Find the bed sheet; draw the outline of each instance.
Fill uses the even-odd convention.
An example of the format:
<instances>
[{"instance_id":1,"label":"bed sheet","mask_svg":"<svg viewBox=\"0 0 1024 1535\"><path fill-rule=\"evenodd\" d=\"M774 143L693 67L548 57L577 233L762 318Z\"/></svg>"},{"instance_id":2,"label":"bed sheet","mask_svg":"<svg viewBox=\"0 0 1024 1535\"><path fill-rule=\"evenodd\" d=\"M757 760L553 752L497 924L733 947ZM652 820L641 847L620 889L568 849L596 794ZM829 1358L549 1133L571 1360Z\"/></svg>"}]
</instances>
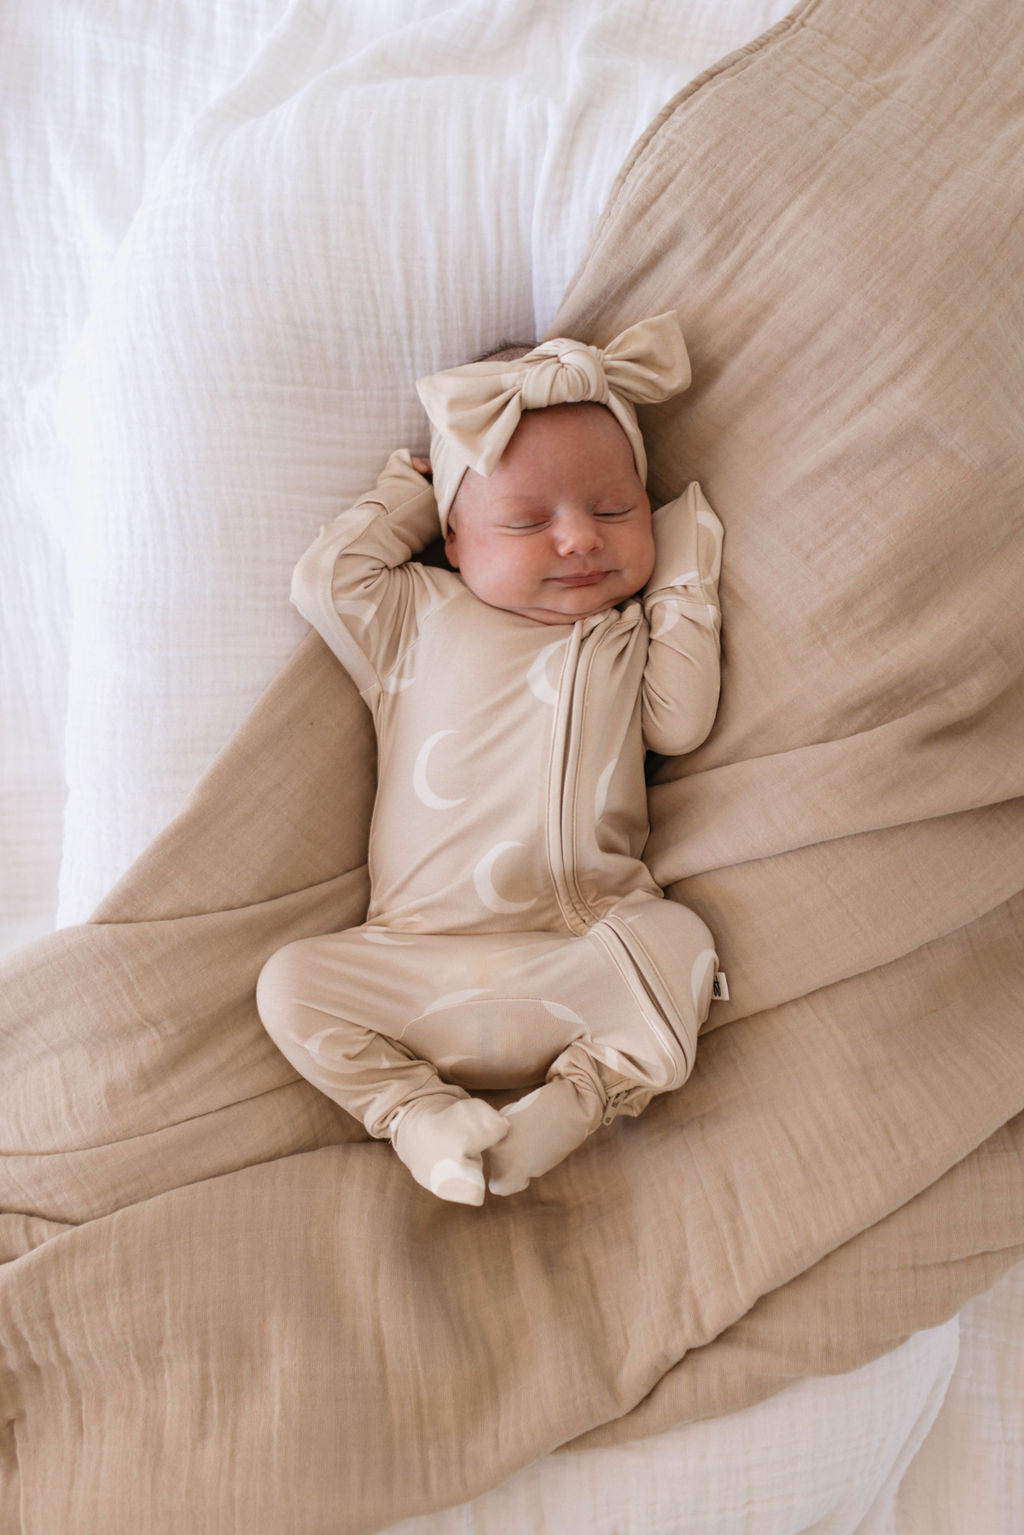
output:
<instances>
[{"instance_id":1,"label":"bed sheet","mask_svg":"<svg viewBox=\"0 0 1024 1535\"><path fill-rule=\"evenodd\" d=\"M381 1535L502 1535L527 1529L534 1535L564 1535L577 1528L580 1507L588 1509L587 1529L601 1535L761 1535L1016 1535L1024 1493L1024 1266L1019 1265L947 1325L918 1335L892 1353L852 1374L816 1383L814 1416L806 1415L804 1385L727 1418L690 1424L621 1446L546 1457L474 1501L439 1514L401 1521Z\"/></svg>"},{"instance_id":2,"label":"bed sheet","mask_svg":"<svg viewBox=\"0 0 1024 1535\"><path fill-rule=\"evenodd\" d=\"M812 1535L899 1535L890 1515L903 1477L940 1413L958 1359L958 1325L955 1321L919 1334L887 1356L846 1375L814 1383L815 1411L808 1414L807 1381L723 1419L701 1421L626 1444L545 1457L471 1503L438 1514L404 1520L389 1527L382 1535L500 1535L529 1531L533 1535L567 1535L583 1527L578 1512L585 1506L589 1535Z\"/></svg>"},{"instance_id":3,"label":"bed sheet","mask_svg":"<svg viewBox=\"0 0 1024 1535\"><path fill-rule=\"evenodd\" d=\"M228 148L262 117L277 130L266 140L295 184L286 142L328 111L342 156L333 171L341 216L332 224L317 201L331 190L326 157L302 183L300 200L279 202L281 249L321 218L320 258L339 267L339 310L377 266L378 323L407 327L410 375L453 361L507 331L541 333L550 319L630 144L669 96L704 67L764 29L788 8L770 0L684 6L399 3L349 6L257 0L207 6L185 0L159 7L96 0L77 6L10 6L3 116L5 198L13 212L0 245L8 301L2 382L5 521L2 671L4 945L82 918L170 815L303 633L282 602L289 565L326 507L320 488L325 466L336 471L336 499L357 493L392 443L417 430L407 404L368 377L368 353L319 406L324 380L300 378L282 406L296 446L288 494L271 473L241 514L223 491L252 441L208 431L198 460L185 462L204 399L185 420L173 392L175 353L196 339L159 323L161 265L182 216L197 221L192 252L214 249L201 177L233 171ZM775 1528L1009 1535L1024 1492L1021 1444L1023 1269L951 1323L843 1381L806 1382L765 1407L617 1449L548 1458L467 1512L401 1525L403 1531L571 1529L557 1510L594 1502L593 1529L631 1527L597 1519L615 1487L652 1489L641 1529L719 1530L730 1487L779 1507L767 1449L790 1434L789 1475L805 1478ZM252 182L203 314L238 313L242 296L253 323L271 326L289 359L289 325L335 322L335 316L302 314L294 292L247 291L246 229L266 211L267 183ZM128 350L138 342L152 378L157 346L167 346L167 414L162 452L132 396ZM856 1441L856 1422L886 1425L876 1439L861 1438L861 1472L836 1475L835 1446ZM235 426L248 405L242 367L253 355L236 332L240 366L226 415ZM339 429L339 410L368 390L371 412ZM733 1481L737 1461L765 1475L759 1488ZM798 1447L812 1424L825 1436L808 1456ZM405 148L430 126L429 149L412 159Z\"/></svg>"},{"instance_id":4,"label":"bed sheet","mask_svg":"<svg viewBox=\"0 0 1024 1535\"><path fill-rule=\"evenodd\" d=\"M283 9L283 0L243 0L213 7L177 0L153 8L126 0L92 0L78 5L14 0L4 7L4 88L0 96L0 278L4 295L0 376L0 495L4 509L0 579L0 952L54 928L66 798L65 743L73 595L68 564L76 530L72 467L56 432L55 405L60 370L143 196L175 138L189 119L236 78Z\"/></svg>"}]
</instances>

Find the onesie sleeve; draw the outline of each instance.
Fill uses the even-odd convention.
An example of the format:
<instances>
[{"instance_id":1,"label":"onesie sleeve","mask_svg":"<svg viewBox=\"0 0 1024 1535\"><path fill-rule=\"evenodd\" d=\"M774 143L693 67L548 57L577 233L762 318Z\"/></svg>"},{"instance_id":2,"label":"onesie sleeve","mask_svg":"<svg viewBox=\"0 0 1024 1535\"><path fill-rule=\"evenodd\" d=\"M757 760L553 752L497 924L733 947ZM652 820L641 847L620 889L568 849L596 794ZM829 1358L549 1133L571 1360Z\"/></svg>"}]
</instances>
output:
<instances>
[{"instance_id":1,"label":"onesie sleeve","mask_svg":"<svg viewBox=\"0 0 1024 1535\"><path fill-rule=\"evenodd\" d=\"M655 568L641 599L651 632L642 690L643 735L647 748L668 755L680 755L695 749L708 735L716 715L720 686L720 611L717 586L720 573L724 530L696 481L678 498L653 513L656 554Z\"/></svg>"},{"instance_id":2,"label":"onesie sleeve","mask_svg":"<svg viewBox=\"0 0 1024 1535\"><path fill-rule=\"evenodd\" d=\"M430 572L409 560L441 533L433 486L412 467L409 452L401 449L391 455L371 492L325 527L295 567L290 600L320 634L354 680L367 703L374 708L389 678L400 672L407 653L415 643L421 615L436 600Z\"/></svg>"}]
</instances>

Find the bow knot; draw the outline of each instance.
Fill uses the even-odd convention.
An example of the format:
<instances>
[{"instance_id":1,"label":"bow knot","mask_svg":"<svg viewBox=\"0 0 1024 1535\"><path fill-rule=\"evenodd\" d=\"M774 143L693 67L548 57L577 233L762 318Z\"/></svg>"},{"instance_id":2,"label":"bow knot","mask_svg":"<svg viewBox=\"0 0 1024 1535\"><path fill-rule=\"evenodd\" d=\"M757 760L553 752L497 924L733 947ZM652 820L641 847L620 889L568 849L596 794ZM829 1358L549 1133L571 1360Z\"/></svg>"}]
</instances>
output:
<instances>
[{"instance_id":1,"label":"bow knot","mask_svg":"<svg viewBox=\"0 0 1024 1535\"><path fill-rule=\"evenodd\" d=\"M524 369L521 388L521 403L524 410L543 408L556 403L605 402L609 393L603 365L603 354L596 348L568 338L557 338L535 349L523 362L531 365Z\"/></svg>"}]
</instances>

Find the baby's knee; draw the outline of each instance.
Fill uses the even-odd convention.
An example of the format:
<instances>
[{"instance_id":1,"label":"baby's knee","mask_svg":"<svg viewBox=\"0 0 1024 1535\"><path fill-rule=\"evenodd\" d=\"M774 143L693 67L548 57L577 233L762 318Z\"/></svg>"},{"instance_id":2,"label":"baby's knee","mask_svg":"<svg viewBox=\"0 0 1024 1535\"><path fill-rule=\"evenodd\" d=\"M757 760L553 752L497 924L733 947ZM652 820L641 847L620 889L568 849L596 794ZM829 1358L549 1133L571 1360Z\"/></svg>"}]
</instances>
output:
<instances>
[{"instance_id":1,"label":"baby's knee","mask_svg":"<svg viewBox=\"0 0 1024 1535\"><path fill-rule=\"evenodd\" d=\"M553 1062L548 1075L568 1076L581 1091L598 1095L605 1103L615 1103L615 1113L640 1114L653 1097L681 1088L693 1069L696 1051L696 1027L688 1032L683 1014L673 1010L671 1019L651 1004L619 1017L614 1030L576 1040Z\"/></svg>"},{"instance_id":2,"label":"baby's knee","mask_svg":"<svg viewBox=\"0 0 1024 1535\"><path fill-rule=\"evenodd\" d=\"M303 979L308 973L308 940L296 940L286 945L271 955L262 968L256 985L256 1006L262 1023L272 1037L286 1029L296 1007L302 1000Z\"/></svg>"}]
</instances>

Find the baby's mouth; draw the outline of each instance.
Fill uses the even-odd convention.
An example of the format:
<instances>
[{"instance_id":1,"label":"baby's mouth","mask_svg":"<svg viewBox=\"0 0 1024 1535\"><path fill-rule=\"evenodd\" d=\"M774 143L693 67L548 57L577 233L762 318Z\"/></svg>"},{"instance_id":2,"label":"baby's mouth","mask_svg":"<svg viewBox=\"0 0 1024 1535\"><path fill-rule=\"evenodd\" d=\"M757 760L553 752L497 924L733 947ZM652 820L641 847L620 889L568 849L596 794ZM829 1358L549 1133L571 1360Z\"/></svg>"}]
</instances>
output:
<instances>
[{"instance_id":1,"label":"baby's mouth","mask_svg":"<svg viewBox=\"0 0 1024 1535\"><path fill-rule=\"evenodd\" d=\"M572 587L593 585L604 579L607 572L601 570L551 578L559 584Z\"/></svg>"}]
</instances>

